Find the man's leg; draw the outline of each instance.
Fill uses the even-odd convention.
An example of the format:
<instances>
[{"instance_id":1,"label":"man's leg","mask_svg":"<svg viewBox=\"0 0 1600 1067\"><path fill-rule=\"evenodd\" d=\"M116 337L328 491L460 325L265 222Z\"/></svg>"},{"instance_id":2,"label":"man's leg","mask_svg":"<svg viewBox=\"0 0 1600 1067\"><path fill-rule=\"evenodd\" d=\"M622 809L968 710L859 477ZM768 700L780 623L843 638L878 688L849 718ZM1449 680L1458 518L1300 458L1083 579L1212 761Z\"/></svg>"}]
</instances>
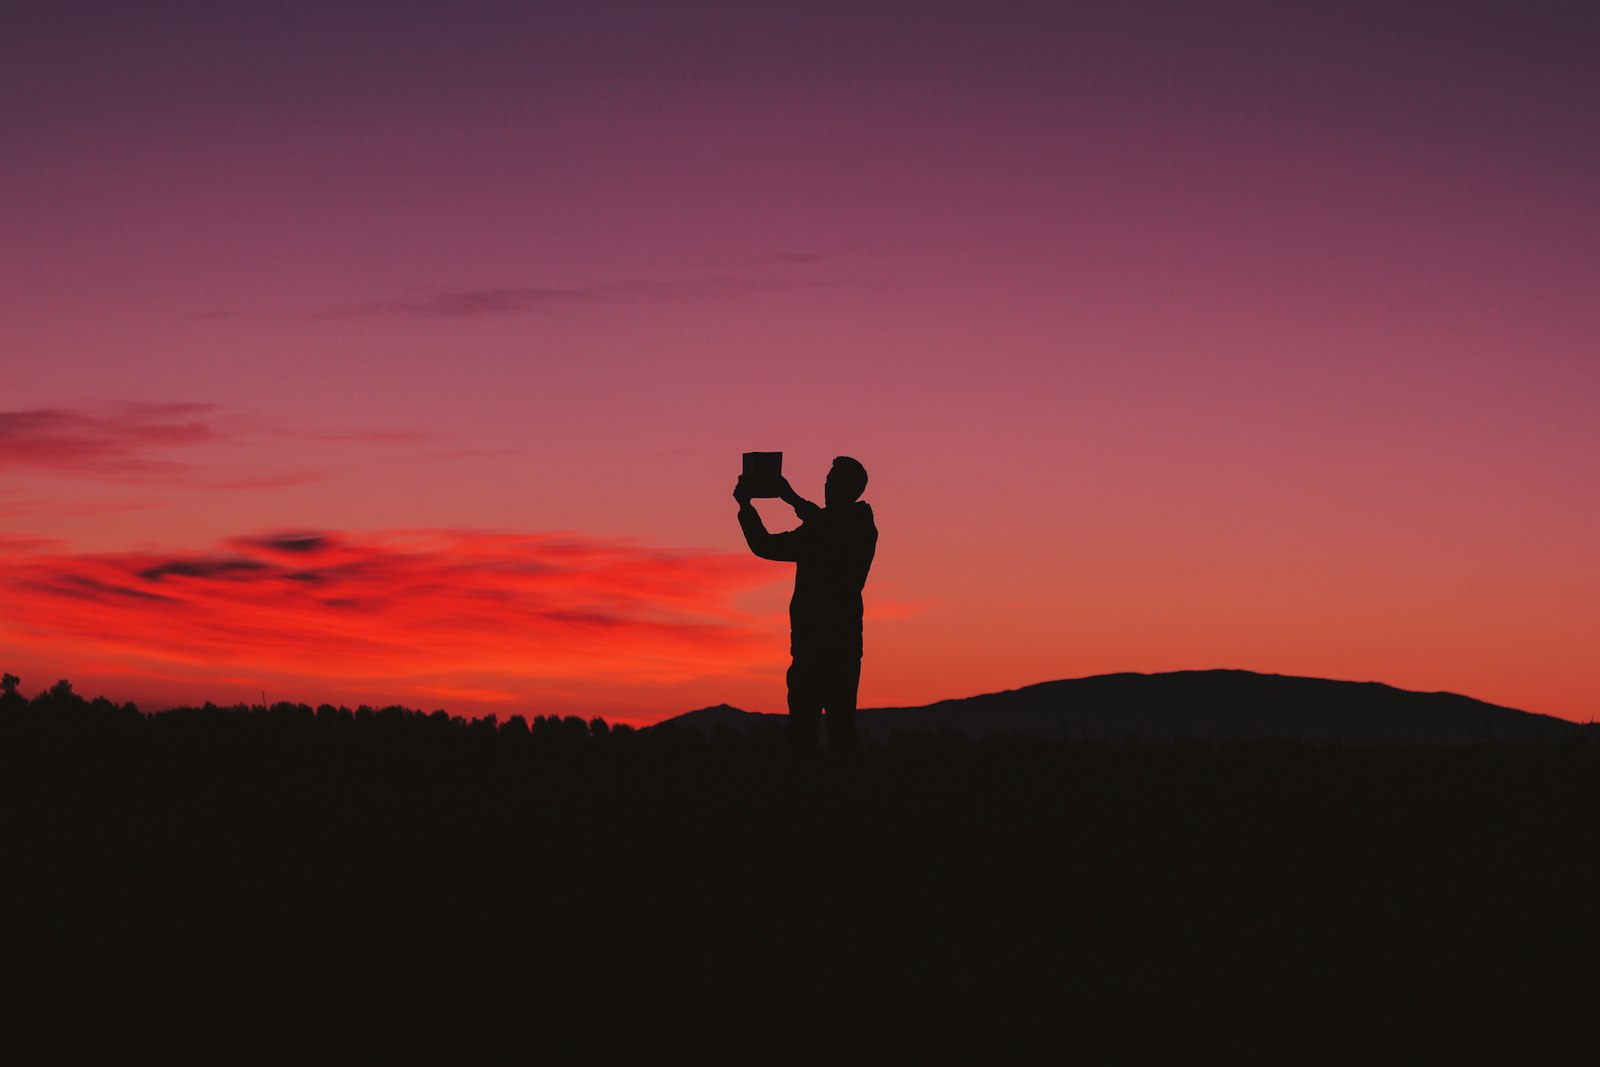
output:
<instances>
[{"instance_id":1,"label":"man's leg","mask_svg":"<svg viewBox=\"0 0 1600 1067\"><path fill-rule=\"evenodd\" d=\"M854 753L859 747L859 736L856 717L861 661L860 655L848 654L829 662L826 702L830 750L842 754Z\"/></svg>"},{"instance_id":2,"label":"man's leg","mask_svg":"<svg viewBox=\"0 0 1600 1067\"><path fill-rule=\"evenodd\" d=\"M790 742L792 751L799 757L814 757L818 749L822 703L821 686L816 663L798 656L793 661L787 673Z\"/></svg>"}]
</instances>

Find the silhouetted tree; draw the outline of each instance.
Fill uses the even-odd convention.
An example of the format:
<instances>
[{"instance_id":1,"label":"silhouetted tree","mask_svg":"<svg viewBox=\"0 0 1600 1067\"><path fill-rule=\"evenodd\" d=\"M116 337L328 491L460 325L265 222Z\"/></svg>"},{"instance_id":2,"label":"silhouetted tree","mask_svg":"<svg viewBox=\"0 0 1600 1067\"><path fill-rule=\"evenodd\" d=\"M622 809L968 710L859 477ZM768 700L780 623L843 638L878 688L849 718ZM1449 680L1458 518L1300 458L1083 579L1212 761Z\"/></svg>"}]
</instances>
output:
<instances>
[{"instance_id":1,"label":"silhouetted tree","mask_svg":"<svg viewBox=\"0 0 1600 1067\"><path fill-rule=\"evenodd\" d=\"M18 691L21 679L17 676L6 672L0 679L0 708L4 708L11 712L20 711L26 707L27 701Z\"/></svg>"},{"instance_id":2,"label":"silhouetted tree","mask_svg":"<svg viewBox=\"0 0 1600 1067\"><path fill-rule=\"evenodd\" d=\"M84 703L83 698L74 693L71 683L65 679L61 679L44 694L40 698L59 706L67 706Z\"/></svg>"}]
</instances>

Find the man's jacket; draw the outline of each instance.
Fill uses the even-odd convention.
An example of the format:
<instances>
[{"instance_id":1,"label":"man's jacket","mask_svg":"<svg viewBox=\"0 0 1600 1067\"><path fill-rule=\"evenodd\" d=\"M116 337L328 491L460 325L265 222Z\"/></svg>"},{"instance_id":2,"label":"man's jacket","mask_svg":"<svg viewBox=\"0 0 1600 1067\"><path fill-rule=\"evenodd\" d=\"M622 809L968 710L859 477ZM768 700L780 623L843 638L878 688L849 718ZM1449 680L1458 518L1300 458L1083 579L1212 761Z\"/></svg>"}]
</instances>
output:
<instances>
[{"instance_id":1,"label":"man's jacket","mask_svg":"<svg viewBox=\"0 0 1600 1067\"><path fill-rule=\"evenodd\" d=\"M739 521L751 551L760 558L797 563L794 592L790 605L791 655L861 655L863 603L861 594L874 556L878 536L871 507L861 500L841 508L823 508L803 500L795 509L803 522L795 530L774 534L767 531L754 507L740 508Z\"/></svg>"}]
</instances>

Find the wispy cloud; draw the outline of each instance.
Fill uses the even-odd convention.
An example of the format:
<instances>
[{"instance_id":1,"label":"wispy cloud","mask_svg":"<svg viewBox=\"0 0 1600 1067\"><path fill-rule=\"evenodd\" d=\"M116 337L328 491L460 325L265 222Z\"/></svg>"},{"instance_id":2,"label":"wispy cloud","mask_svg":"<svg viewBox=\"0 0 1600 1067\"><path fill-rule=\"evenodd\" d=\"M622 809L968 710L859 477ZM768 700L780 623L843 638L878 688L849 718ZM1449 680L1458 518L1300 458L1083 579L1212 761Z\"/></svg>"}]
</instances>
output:
<instances>
[{"instance_id":1,"label":"wispy cloud","mask_svg":"<svg viewBox=\"0 0 1600 1067\"><path fill-rule=\"evenodd\" d=\"M198 484L199 488L226 490L250 490L273 489L310 484L321 481L328 477L328 472L322 469L301 468L297 469L255 472L247 472L210 479Z\"/></svg>"},{"instance_id":2,"label":"wispy cloud","mask_svg":"<svg viewBox=\"0 0 1600 1067\"><path fill-rule=\"evenodd\" d=\"M61 550L67 546L67 542L59 538L0 534L0 557L9 554L22 554Z\"/></svg>"},{"instance_id":3,"label":"wispy cloud","mask_svg":"<svg viewBox=\"0 0 1600 1067\"><path fill-rule=\"evenodd\" d=\"M621 281L571 287L510 286L475 288L453 288L438 286L414 287L394 297L320 309L314 313L314 317L333 318L369 316L394 316L420 318L463 318L537 311L549 307L601 301L626 300L665 294L677 287L673 283L654 281Z\"/></svg>"},{"instance_id":4,"label":"wispy cloud","mask_svg":"<svg viewBox=\"0 0 1600 1067\"><path fill-rule=\"evenodd\" d=\"M247 549L294 555L317 553L333 549L338 542L330 535L318 532L295 532L289 531L234 538L232 542Z\"/></svg>"},{"instance_id":5,"label":"wispy cloud","mask_svg":"<svg viewBox=\"0 0 1600 1067\"><path fill-rule=\"evenodd\" d=\"M0 472L33 472L135 486L216 490L259 490L306 484L325 479L329 472L306 466L282 466L272 462L220 467L209 452L222 446L259 444L264 440L306 440L385 447L430 445L438 456L449 456L437 448L453 439L431 431L377 427L322 432L314 428L278 425L228 413L214 403L131 403L46 407L0 412ZM19 509L63 511L62 503L29 499L14 502ZM145 505L119 502L108 506L119 509Z\"/></svg>"},{"instance_id":6,"label":"wispy cloud","mask_svg":"<svg viewBox=\"0 0 1600 1067\"><path fill-rule=\"evenodd\" d=\"M768 266L809 266L822 262L823 257L815 253L807 251L789 251L777 253L746 256L742 262L748 265L761 267Z\"/></svg>"},{"instance_id":7,"label":"wispy cloud","mask_svg":"<svg viewBox=\"0 0 1600 1067\"><path fill-rule=\"evenodd\" d=\"M439 441L442 435L427 431L379 429L321 434L318 439L338 443L377 444L393 444L398 445L427 443Z\"/></svg>"},{"instance_id":8,"label":"wispy cloud","mask_svg":"<svg viewBox=\"0 0 1600 1067\"><path fill-rule=\"evenodd\" d=\"M0 468L37 468L51 471L128 478L160 477L186 469L186 464L160 456L165 452L217 442L223 436L211 423L217 407L202 403L116 404L100 410L49 408L0 412Z\"/></svg>"},{"instance_id":9,"label":"wispy cloud","mask_svg":"<svg viewBox=\"0 0 1600 1067\"><path fill-rule=\"evenodd\" d=\"M454 685L473 676L503 680L597 679L636 684L671 683L772 662L782 621L748 616L731 606L739 595L775 579L771 569L745 555L664 548L572 534L506 534L466 531L409 530L367 534L293 530L241 535L199 552L72 553L57 544L12 538L0 542L0 594L8 605L0 629L6 641L44 649L68 649L106 661L164 663L227 677L266 676L337 686L364 682Z\"/></svg>"},{"instance_id":10,"label":"wispy cloud","mask_svg":"<svg viewBox=\"0 0 1600 1067\"><path fill-rule=\"evenodd\" d=\"M701 277L615 280L568 286L538 286L514 285L480 287L415 286L393 297L322 308L312 312L314 318L389 316L417 318L459 318L528 313L581 304L733 295L819 285L824 281L807 271L802 277L790 268L815 266L823 257L807 251L792 251L752 256L723 262L718 273Z\"/></svg>"}]
</instances>

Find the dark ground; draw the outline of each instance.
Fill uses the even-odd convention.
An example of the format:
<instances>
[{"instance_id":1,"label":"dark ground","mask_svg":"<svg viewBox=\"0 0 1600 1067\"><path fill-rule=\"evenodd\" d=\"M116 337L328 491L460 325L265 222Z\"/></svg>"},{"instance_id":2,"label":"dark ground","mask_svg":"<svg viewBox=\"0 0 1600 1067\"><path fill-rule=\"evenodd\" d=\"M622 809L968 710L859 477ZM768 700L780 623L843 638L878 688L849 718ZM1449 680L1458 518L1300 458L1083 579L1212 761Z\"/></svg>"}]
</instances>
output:
<instances>
[{"instance_id":1,"label":"dark ground","mask_svg":"<svg viewBox=\"0 0 1600 1067\"><path fill-rule=\"evenodd\" d=\"M796 774L783 749L763 742L475 729L423 717L203 712L142 718L105 706L97 713L7 716L0 759L10 972L25 979L9 1008L63 1049L105 1040L128 1054L276 1047L343 1060L383 1049L468 1048L493 1036L564 1061L616 1045L705 1055L730 1044L755 1062L957 1059L1034 1059L1039 1048L1116 1047L1129 1059L1152 1044L1298 1061L1383 1030L1393 1059L1510 1024L1525 1051L1554 1024L1587 1019L1596 974L1600 744L1350 748L1273 743L1122 746L904 738L866 752L850 773Z\"/></svg>"}]
</instances>

